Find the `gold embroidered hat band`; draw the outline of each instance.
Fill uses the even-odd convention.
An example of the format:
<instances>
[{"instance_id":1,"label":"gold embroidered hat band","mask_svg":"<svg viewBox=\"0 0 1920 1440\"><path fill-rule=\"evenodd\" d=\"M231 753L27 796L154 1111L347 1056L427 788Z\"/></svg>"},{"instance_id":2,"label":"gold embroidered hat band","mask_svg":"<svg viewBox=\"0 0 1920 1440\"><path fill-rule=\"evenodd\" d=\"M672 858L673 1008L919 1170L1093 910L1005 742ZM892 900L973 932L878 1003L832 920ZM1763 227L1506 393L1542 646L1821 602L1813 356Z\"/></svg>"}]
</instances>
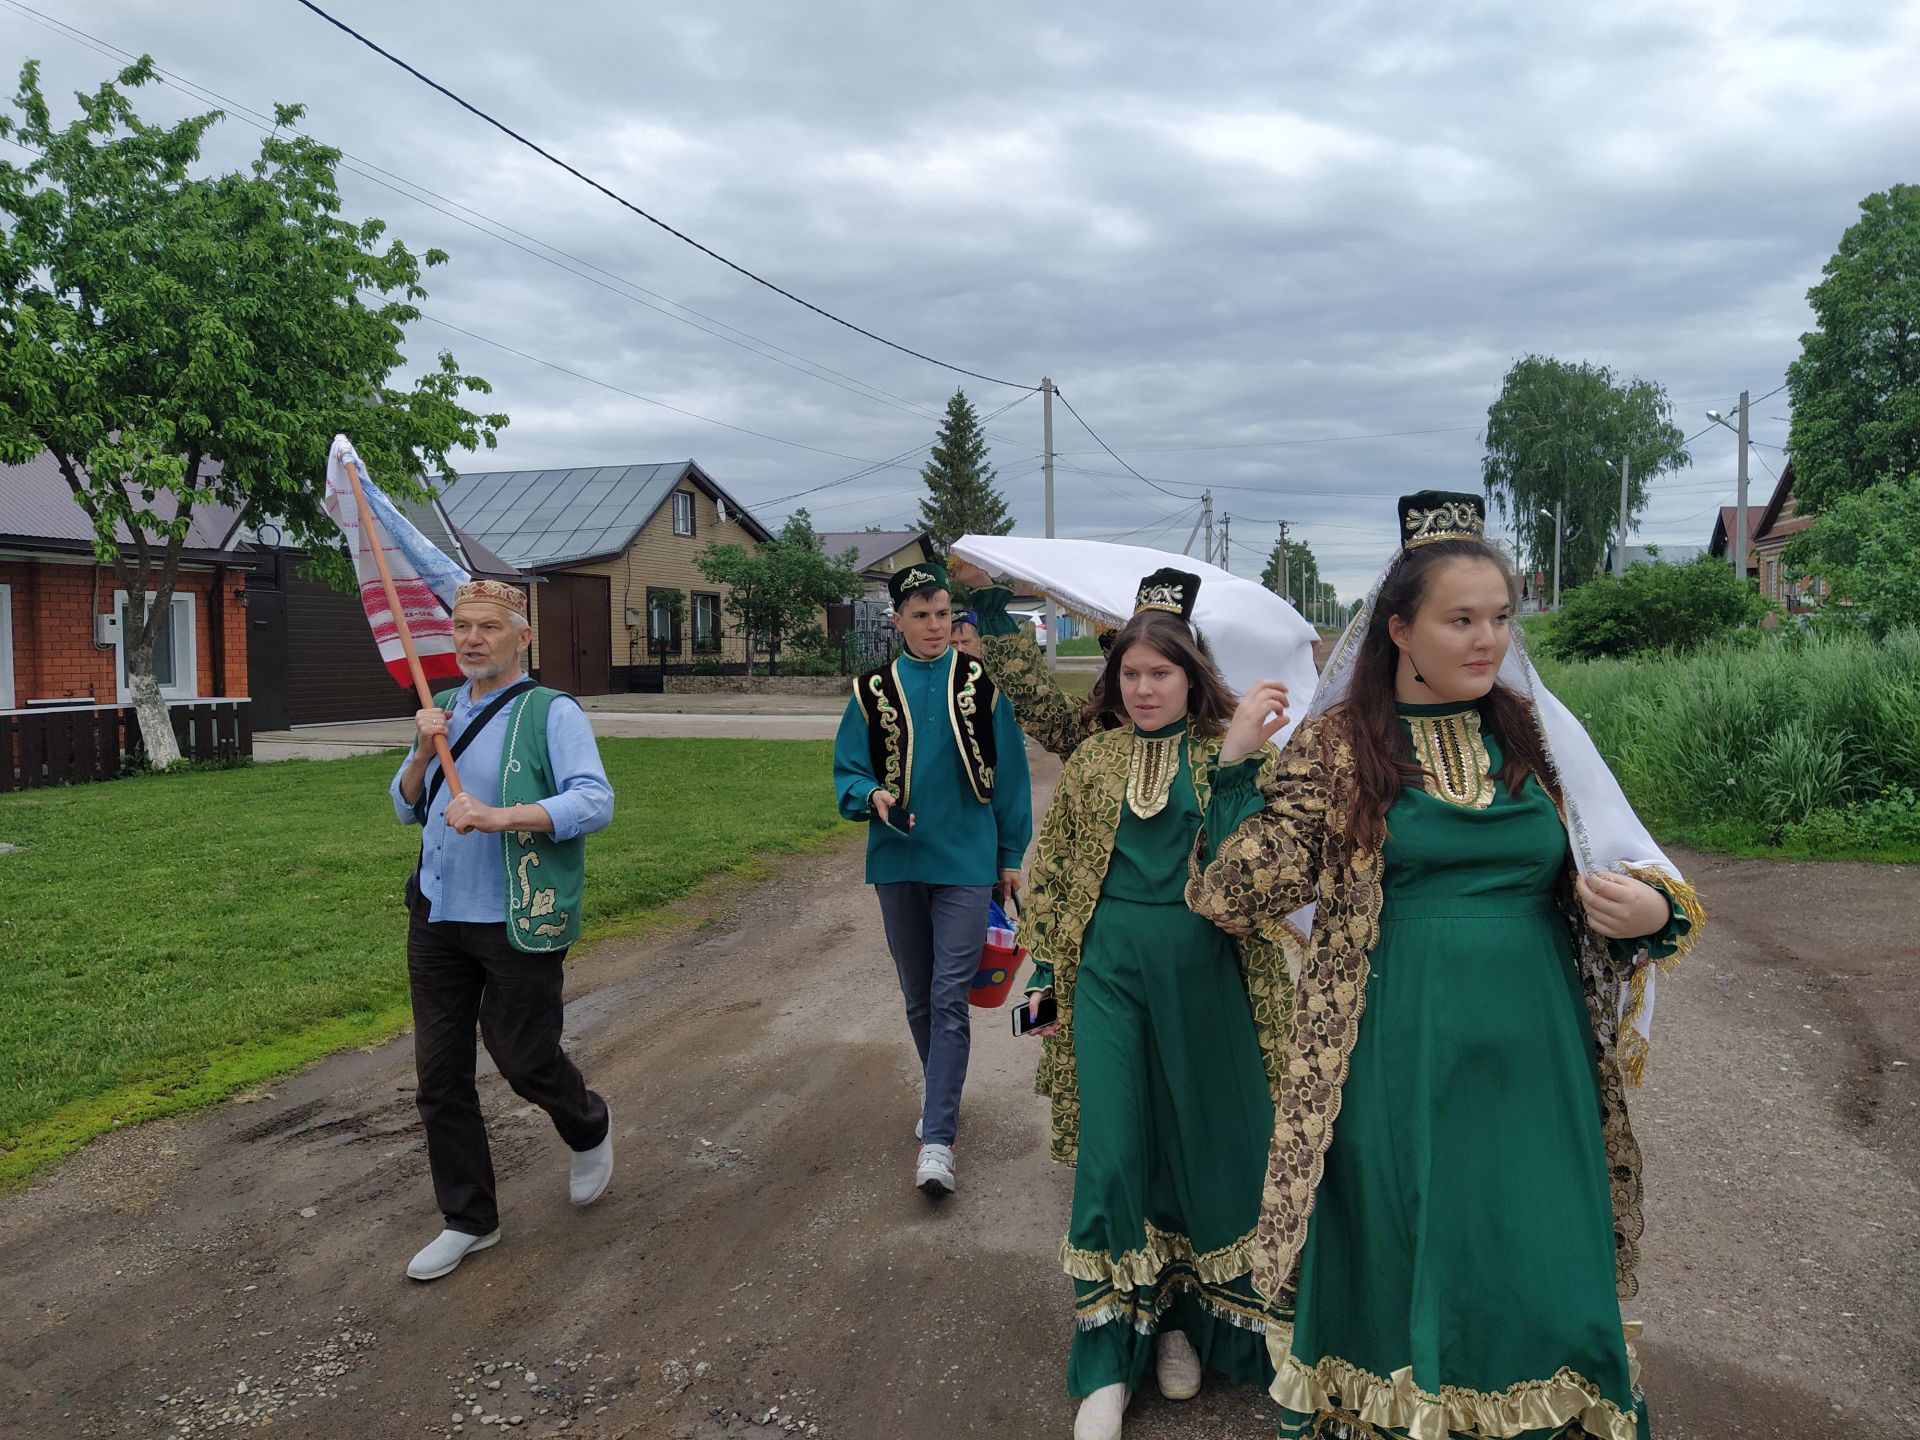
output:
<instances>
[{"instance_id":1,"label":"gold embroidered hat band","mask_svg":"<svg viewBox=\"0 0 1920 1440\"><path fill-rule=\"evenodd\" d=\"M1134 608L1135 615L1147 610L1159 610L1178 615L1190 623L1201 581L1198 575L1165 567L1143 578L1138 588Z\"/></svg>"},{"instance_id":2,"label":"gold embroidered hat band","mask_svg":"<svg viewBox=\"0 0 1920 1440\"><path fill-rule=\"evenodd\" d=\"M909 565L896 572L889 578L888 587L895 608L899 609L910 595L919 590L930 588L950 590L950 581L946 568L934 561L920 561Z\"/></svg>"},{"instance_id":3,"label":"gold embroidered hat band","mask_svg":"<svg viewBox=\"0 0 1920 1440\"><path fill-rule=\"evenodd\" d=\"M1408 550L1439 541L1466 539L1479 540L1484 538L1486 512L1483 497L1470 493L1429 490L1400 498L1398 508L1401 530L1401 547Z\"/></svg>"},{"instance_id":4,"label":"gold embroidered hat band","mask_svg":"<svg viewBox=\"0 0 1920 1440\"><path fill-rule=\"evenodd\" d=\"M501 606L523 617L528 615L528 602L525 592L515 586L494 580L474 579L460 585L456 592L455 607L465 603L483 602Z\"/></svg>"}]
</instances>

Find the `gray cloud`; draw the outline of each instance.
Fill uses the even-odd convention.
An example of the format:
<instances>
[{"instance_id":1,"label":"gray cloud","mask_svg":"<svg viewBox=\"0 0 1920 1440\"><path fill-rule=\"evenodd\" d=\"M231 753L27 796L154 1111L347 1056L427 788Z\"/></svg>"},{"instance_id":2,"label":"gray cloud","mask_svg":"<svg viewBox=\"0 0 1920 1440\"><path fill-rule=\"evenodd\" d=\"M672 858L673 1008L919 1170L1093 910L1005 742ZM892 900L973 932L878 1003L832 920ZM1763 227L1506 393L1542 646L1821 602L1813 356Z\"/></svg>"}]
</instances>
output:
<instances>
[{"instance_id":1,"label":"gray cloud","mask_svg":"<svg viewBox=\"0 0 1920 1440\"><path fill-rule=\"evenodd\" d=\"M1530 350L1597 362L1665 384L1688 434L1741 389L1772 390L1811 320L1803 298L1865 194L1912 177L1920 7L1821 3L1531 5L1351 6L1310 17L1241 4L949 7L759 1L704 12L607 5L337 3L337 13L468 97L708 244L856 322L953 362L1031 384L1048 372L1102 435L1178 501L1128 477L1060 410L1057 509L1063 533L1185 539L1184 499L1206 483L1234 522L1236 569L1256 571L1284 517L1345 592L1364 586L1391 540L1391 496L1423 485L1477 487L1480 425L1508 364ZM304 100L312 134L752 336L901 398L869 399L687 326L352 174L343 183L352 210L383 216L408 244L451 251L425 307L433 317L656 400L857 460L840 459L703 424L423 323L411 346L417 360L447 347L491 382L514 424L477 469L696 457L748 504L814 487L924 443L956 382L991 411L1018 392L954 376L852 335L742 280L538 160L291 3L152 7L129 0L75 0L58 17L253 107ZM1732 485L1732 439L1716 429L1695 444L1695 467L1659 481L1642 536L1698 544ZM1022 534L1041 529L1039 403L1029 399L993 423L996 459ZM916 506L911 462L799 500L836 527L905 522ZM93 85L110 61L0 4L7 53L42 56L53 90ZM231 121L208 148L211 163L241 164L258 133ZM200 108L176 91L152 90L139 103L150 119ZM1756 438L1784 442L1783 395L1759 407Z\"/></svg>"}]
</instances>

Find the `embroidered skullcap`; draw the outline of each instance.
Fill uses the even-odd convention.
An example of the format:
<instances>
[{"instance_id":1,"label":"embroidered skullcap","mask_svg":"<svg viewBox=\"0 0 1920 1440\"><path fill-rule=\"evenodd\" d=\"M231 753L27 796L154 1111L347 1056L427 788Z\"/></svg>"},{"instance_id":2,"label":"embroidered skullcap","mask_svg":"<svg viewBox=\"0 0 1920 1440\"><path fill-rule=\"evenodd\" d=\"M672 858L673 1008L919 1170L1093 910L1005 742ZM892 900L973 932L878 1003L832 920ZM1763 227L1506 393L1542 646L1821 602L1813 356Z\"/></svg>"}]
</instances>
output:
<instances>
[{"instance_id":1,"label":"embroidered skullcap","mask_svg":"<svg viewBox=\"0 0 1920 1440\"><path fill-rule=\"evenodd\" d=\"M477 602L491 603L504 607L523 617L528 615L528 602L525 592L516 586L488 579L473 579L459 586L456 592L455 605Z\"/></svg>"},{"instance_id":2,"label":"embroidered skullcap","mask_svg":"<svg viewBox=\"0 0 1920 1440\"><path fill-rule=\"evenodd\" d=\"M950 589L949 577L945 568L935 561L918 561L892 574L887 585L896 611L904 604L907 597L916 591L927 588Z\"/></svg>"},{"instance_id":3,"label":"embroidered skullcap","mask_svg":"<svg viewBox=\"0 0 1920 1440\"><path fill-rule=\"evenodd\" d=\"M1168 567L1159 570L1142 579L1136 594L1134 614L1149 610L1159 610L1178 615L1190 623L1201 580L1198 575Z\"/></svg>"},{"instance_id":4,"label":"embroidered skullcap","mask_svg":"<svg viewBox=\"0 0 1920 1440\"><path fill-rule=\"evenodd\" d=\"M1398 505L1402 550L1408 550L1439 541L1465 539L1484 539L1486 509L1483 497L1470 493L1427 490L1400 498Z\"/></svg>"}]
</instances>

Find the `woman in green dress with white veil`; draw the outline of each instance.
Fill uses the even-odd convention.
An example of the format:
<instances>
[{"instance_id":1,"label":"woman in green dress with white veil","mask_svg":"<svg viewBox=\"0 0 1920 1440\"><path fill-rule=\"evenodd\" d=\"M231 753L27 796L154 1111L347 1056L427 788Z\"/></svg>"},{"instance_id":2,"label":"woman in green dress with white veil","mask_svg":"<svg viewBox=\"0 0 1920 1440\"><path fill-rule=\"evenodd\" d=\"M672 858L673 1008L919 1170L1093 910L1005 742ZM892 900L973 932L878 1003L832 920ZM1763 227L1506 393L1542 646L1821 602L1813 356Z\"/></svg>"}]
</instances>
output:
<instances>
[{"instance_id":1,"label":"woman in green dress with white veil","mask_svg":"<svg viewBox=\"0 0 1920 1440\"><path fill-rule=\"evenodd\" d=\"M1623 1100L1645 1057L1654 961L1676 961L1704 920L1694 895L1639 824L1580 726L1538 682L1511 627L1514 579L1503 557L1484 542L1479 497L1427 492L1402 501L1403 549L1331 658L1309 714L1274 767L1254 764L1277 698L1256 686L1239 706L1219 755L1189 905L1235 935L1317 899L1313 936L1298 982L1254 1260L1258 1289L1294 1316L1267 1329L1285 1435L1327 1437L1643 1437L1647 1418L1618 1302L1631 1294L1641 1224L1639 1160Z\"/></svg>"}]
</instances>

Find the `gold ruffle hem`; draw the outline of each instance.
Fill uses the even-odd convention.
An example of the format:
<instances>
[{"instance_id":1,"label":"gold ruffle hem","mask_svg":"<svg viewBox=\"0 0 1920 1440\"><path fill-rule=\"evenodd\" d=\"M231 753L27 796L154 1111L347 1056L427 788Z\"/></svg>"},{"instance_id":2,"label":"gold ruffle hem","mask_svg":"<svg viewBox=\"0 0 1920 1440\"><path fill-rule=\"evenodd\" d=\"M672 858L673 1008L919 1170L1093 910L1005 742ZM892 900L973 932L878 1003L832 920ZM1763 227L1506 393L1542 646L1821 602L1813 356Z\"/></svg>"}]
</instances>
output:
<instances>
[{"instance_id":1,"label":"gold ruffle hem","mask_svg":"<svg viewBox=\"0 0 1920 1440\"><path fill-rule=\"evenodd\" d=\"M1277 1320L1267 1328L1268 1347L1277 1373L1269 1392L1285 1408L1305 1415L1339 1413L1371 1426L1401 1429L1413 1440L1447 1440L1455 1434L1507 1438L1538 1430L1552 1430L1575 1421L1595 1440L1637 1440L1637 1417L1605 1398L1594 1383L1565 1366L1548 1379L1522 1381L1497 1394L1444 1385L1437 1394L1419 1388L1407 1366L1384 1378L1331 1355L1310 1367L1291 1355L1293 1324ZM1628 1344L1629 1368L1637 1391L1637 1363ZM1639 1331L1636 1323L1626 1327L1629 1335Z\"/></svg>"},{"instance_id":2,"label":"gold ruffle hem","mask_svg":"<svg viewBox=\"0 0 1920 1440\"><path fill-rule=\"evenodd\" d=\"M1104 1252L1077 1248L1063 1240L1061 1251L1062 1268L1070 1278L1089 1283L1109 1282L1120 1292L1156 1286L1167 1267L1179 1263L1191 1268L1205 1285L1222 1286L1251 1272L1254 1233L1250 1231L1230 1244L1208 1252L1197 1252L1188 1236L1162 1229L1148 1222L1146 1245L1113 1258Z\"/></svg>"}]
</instances>

